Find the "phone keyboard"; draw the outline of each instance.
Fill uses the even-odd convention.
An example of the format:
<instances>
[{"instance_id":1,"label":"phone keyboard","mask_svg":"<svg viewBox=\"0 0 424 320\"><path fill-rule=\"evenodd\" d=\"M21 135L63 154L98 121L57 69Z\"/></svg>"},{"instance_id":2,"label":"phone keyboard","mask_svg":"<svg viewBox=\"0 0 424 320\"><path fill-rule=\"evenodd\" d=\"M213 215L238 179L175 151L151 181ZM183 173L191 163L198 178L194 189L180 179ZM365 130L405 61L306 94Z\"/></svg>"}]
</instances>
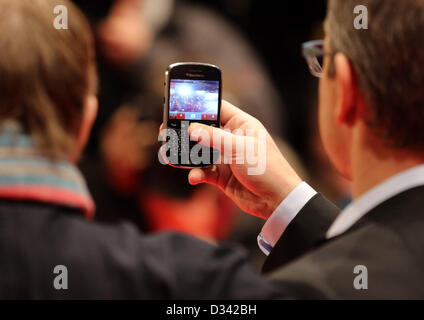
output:
<instances>
[{"instance_id":1,"label":"phone keyboard","mask_svg":"<svg viewBox=\"0 0 424 320\"><path fill-rule=\"evenodd\" d=\"M183 131L180 129L173 129L176 134L177 135L172 135L168 136L168 142L170 143L171 149L169 149L173 152L173 156L178 156L179 158L184 154L188 154L193 146L196 145L196 141L191 141L188 134L188 130Z\"/></svg>"},{"instance_id":2,"label":"phone keyboard","mask_svg":"<svg viewBox=\"0 0 424 320\"><path fill-rule=\"evenodd\" d=\"M167 134L167 142L169 147L167 150L166 156L171 164L176 165L189 166L193 165L191 158L193 155L191 154L192 148L199 143L196 141L191 141L188 132L188 125L184 124L181 124L181 128L168 128L174 131ZM219 153L217 155L217 150L202 146L195 154L195 155L204 160L202 157L206 151L209 156L206 158L209 159L201 165L209 165L214 162L215 162ZM198 163L194 163L195 167L199 165Z\"/></svg>"}]
</instances>

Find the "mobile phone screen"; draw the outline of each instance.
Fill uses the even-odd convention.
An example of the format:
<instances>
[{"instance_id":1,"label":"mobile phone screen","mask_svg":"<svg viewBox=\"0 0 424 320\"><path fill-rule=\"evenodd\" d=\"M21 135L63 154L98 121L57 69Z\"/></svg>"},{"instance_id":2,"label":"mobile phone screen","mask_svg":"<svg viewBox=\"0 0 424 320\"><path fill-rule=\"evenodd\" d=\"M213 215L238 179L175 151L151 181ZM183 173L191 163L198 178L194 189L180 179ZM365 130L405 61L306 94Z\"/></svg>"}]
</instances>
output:
<instances>
[{"instance_id":1,"label":"mobile phone screen","mask_svg":"<svg viewBox=\"0 0 424 320\"><path fill-rule=\"evenodd\" d=\"M173 119L202 122L203 121L218 121L219 96L220 85L219 81L200 80L178 79L171 79L170 82L169 109L169 119Z\"/></svg>"}]
</instances>

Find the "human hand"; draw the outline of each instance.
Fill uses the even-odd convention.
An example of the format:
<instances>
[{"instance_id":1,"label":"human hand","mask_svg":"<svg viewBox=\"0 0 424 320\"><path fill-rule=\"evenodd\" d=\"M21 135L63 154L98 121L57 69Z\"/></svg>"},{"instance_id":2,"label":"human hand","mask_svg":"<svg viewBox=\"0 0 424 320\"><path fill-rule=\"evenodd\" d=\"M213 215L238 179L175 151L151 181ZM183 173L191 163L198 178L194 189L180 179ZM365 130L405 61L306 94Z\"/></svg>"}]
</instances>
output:
<instances>
[{"instance_id":1,"label":"human hand","mask_svg":"<svg viewBox=\"0 0 424 320\"><path fill-rule=\"evenodd\" d=\"M221 162L208 167L192 169L189 174L189 182L193 185L206 183L217 186L243 210L260 218L267 219L282 201L302 180L286 160L265 128L258 120L236 107L223 100L221 111L221 120L222 128L216 128L198 123L191 123L189 130L190 138L206 146L221 150ZM247 162L245 152L249 143L256 154L256 157L265 157L265 167L262 174L251 174L254 164ZM242 144L245 148L237 148ZM225 157L225 163L222 162Z\"/></svg>"}]
</instances>

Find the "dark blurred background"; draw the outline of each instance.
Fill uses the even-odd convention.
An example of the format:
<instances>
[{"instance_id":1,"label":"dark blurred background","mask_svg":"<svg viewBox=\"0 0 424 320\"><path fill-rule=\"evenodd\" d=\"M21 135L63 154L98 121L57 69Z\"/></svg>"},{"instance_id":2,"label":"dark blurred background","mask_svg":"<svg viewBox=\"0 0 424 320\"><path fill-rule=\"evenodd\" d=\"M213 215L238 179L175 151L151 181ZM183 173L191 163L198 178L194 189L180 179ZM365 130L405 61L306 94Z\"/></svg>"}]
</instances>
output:
<instances>
[{"instance_id":1,"label":"dark blurred background","mask_svg":"<svg viewBox=\"0 0 424 320\"><path fill-rule=\"evenodd\" d=\"M231 23L247 38L263 61L266 69L286 104L286 115L289 120L285 123L286 127L281 133L286 135L288 141L303 157L307 156L306 147L307 143L308 125L304 119L308 119L309 108L313 107L310 95L314 93L317 81L311 78L301 54L301 44L306 41L313 40L314 36L320 36L322 24L325 18L326 8L326 0L305 0L287 1L255 0L218 0L214 1L202 0L192 0L189 2L207 6L219 14L223 15Z\"/></svg>"}]
</instances>

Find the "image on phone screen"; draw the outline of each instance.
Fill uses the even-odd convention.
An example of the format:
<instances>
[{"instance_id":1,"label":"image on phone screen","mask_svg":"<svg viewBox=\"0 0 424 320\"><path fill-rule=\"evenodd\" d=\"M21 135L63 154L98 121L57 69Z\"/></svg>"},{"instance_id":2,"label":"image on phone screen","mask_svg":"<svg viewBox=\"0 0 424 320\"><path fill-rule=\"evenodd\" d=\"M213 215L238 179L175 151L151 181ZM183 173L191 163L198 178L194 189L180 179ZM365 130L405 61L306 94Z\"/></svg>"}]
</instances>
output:
<instances>
[{"instance_id":1,"label":"image on phone screen","mask_svg":"<svg viewBox=\"0 0 424 320\"><path fill-rule=\"evenodd\" d=\"M170 84L169 111L169 119L173 119L197 121L216 121L218 117L219 95L219 81L196 80L178 79L171 79Z\"/></svg>"}]
</instances>

